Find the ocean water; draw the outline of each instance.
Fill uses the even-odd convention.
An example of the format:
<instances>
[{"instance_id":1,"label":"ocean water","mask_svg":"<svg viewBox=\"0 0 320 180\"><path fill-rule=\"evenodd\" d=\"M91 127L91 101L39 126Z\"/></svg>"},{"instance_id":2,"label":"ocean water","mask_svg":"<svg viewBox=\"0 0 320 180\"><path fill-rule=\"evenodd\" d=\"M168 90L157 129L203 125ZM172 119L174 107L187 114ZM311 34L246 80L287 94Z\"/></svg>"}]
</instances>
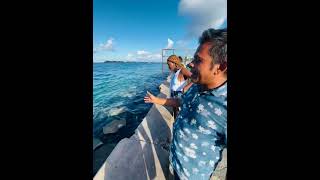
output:
<instances>
[{"instance_id":1,"label":"ocean water","mask_svg":"<svg viewBox=\"0 0 320 180\"><path fill-rule=\"evenodd\" d=\"M93 66L93 136L98 139L99 139L104 143L116 143L125 137L130 137L147 113L152 105L144 103L143 98L145 95L147 90L151 92L156 96L159 92L158 86L165 80L169 73L167 66L164 63L164 74L162 74L162 63L114 63L94 63ZM113 121L120 121L126 120L126 124L116 132L111 134L105 135L103 133L103 127L108 125Z\"/></svg>"}]
</instances>

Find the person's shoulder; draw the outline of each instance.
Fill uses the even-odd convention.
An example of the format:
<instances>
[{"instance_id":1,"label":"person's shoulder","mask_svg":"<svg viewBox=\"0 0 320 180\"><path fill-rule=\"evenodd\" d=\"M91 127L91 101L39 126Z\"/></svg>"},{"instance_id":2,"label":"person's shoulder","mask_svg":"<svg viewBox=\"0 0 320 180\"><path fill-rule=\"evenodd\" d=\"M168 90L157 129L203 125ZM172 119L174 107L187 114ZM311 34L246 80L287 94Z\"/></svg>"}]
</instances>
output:
<instances>
[{"instance_id":1,"label":"person's shoulder","mask_svg":"<svg viewBox=\"0 0 320 180\"><path fill-rule=\"evenodd\" d=\"M221 86L217 88L212 90L212 93L216 96L227 96L227 80L226 82L221 85Z\"/></svg>"},{"instance_id":2,"label":"person's shoulder","mask_svg":"<svg viewBox=\"0 0 320 180\"><path fill-rule=\"evenodd\" d=\"M200 85L193 83L185 94L185 95L196 94L199 90L199 86Z\"/></svg>"},{"instance_id":3,"label":"person's shoulder","mask_svg":"<svg viewBox=\"0 0 320 180\"><path fill-rule=\"evenodd\" d=\"M195 83L193 83L190 88L191 90L191 88L195 91L199 91L200 89L200 85Z\"/></svg>"}]
</instances>

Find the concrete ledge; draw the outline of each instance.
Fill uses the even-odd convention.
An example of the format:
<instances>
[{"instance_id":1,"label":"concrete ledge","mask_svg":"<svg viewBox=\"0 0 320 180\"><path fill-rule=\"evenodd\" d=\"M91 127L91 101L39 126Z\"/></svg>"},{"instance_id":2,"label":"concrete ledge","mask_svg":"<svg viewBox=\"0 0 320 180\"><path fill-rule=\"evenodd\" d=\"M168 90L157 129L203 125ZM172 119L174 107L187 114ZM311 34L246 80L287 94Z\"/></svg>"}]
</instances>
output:
<instances>
[{"instance_id":1,"label":"concrete ledge","mask_svg":"<svg viewBox=\"0 0 320 180\"><path fill-rule=\"evenodd\" d=\"M129 179L136 180L146 180L157 179L162 180L169 179L173 179L173 176L169 169L169 149L172 137L172 127L174 120L170 112L172 112L172 108L158 105L153 105L146 116L136 130L134 135L129 138L122 139L117 145L94 177L94 180L125 180ZM211 179L220 180L225 179L227 168L227 152L225 148L223 155L223 159L218 165ZM169 83L170 77L168 77L166 81L159 86L160 90L158 97L166 98L169 94Z\"/></svg>"},{"instance_id":2,"label":"concrete ledge","mask_svg":"<svg viewBox=\"0 0 320 180\"><path fill-rule=\"evenodd\" d=\"M146 116L136 130L134 135L129 138L122 139L117 145L95 176L93 180L111 180L115 179L120 180L135 179L139 180L141 179L145 180L154 179L173 179L173 175L169 172L169 147L172 135L171 134L172 125L174 120L170 112L170 108L158 105L153 105ZM165 82L159 86L160 90L158 97L166 98L169 93L168 82Z\"/></svg>"},{"instance_id":3,"label":"concrete ledge","mask_svg":"<svg viewBox=\"0 0 320 180\"><path fill-rule=\"evenodd\" d=\"M131 179L135 180L146 179L166 179L169 174L169 162L168 160L169 152L157 145L153 145L153 144L142 141L138 141L132 138L128 139L121 140L106 161L103 166L98 172L94 179L106 179L126 180Z\"/></svg>"}]
</instances>

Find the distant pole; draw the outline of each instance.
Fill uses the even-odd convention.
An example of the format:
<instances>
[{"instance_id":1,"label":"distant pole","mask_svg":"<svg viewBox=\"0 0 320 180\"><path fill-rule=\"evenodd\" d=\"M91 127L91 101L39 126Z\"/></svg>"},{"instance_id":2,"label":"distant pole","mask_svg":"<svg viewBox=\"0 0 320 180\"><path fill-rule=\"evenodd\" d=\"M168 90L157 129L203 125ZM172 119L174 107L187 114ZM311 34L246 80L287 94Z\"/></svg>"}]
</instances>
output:
<instances>
[{"instance_id":1,"label":"distant pole","mask_svg":"<svg viewBox=\"0 0 320 180\"><path fill-rule=\"evenodd\" d=\"M164 79L163 66L163 48L162 51L162 60L161 64L162 70L162 75Z\"/></svg>"}]
</instances>

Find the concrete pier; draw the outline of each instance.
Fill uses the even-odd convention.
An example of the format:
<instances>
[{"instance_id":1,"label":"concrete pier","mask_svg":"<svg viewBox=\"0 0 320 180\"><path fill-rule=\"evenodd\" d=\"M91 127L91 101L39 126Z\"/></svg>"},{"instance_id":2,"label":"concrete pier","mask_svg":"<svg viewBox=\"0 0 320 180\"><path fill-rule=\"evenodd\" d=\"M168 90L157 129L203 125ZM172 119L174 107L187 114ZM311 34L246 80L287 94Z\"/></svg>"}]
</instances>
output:
<instances>
[{"instance_id":1,"label":"concrete pier","mask_svg":"<svg viewBox=\"0 0 320 180\"><path fill-rule=\"evenodd\" d=\"M172 108L158 105L153 105L146 116L136 130L134 135L129 138L122 139L117 145L94 177L94 180L126 180L130 179L135 180L149 180L153 179L164 180L173 179L173 176L169 169L169 148L172 137L172 127L174 120L170 112L172 112ZM223 153L223 160L219 163L214 175L211 179L217 179L221 180L225 178L227 167L227 154L225 149ZM169 78L159 86L160 90L158 97L166 98L169 94Z\"/></svg>"}]
</instances>

